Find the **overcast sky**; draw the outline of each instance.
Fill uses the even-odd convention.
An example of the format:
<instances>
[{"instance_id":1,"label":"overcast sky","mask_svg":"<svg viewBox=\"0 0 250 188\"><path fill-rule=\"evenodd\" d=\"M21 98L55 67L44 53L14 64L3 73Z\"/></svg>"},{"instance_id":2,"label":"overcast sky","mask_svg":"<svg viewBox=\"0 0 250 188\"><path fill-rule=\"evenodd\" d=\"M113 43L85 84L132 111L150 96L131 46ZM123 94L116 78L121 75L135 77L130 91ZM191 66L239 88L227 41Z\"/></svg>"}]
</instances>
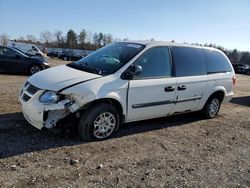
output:
<instances>
[{"instance_id":1,"label":"overcast sky","mask_svg":"<svg viewBox=\"0 0 250 188\"><path fill-rule=\"evenodd\" d=\"M52 32L56 30L62 30L65 34L70 28L78 32L83 28L94 32L98 32L111 33L114 37L123 38L127 38L135 40L151 39L168 41L173 40L177 42L202 43L215 43L229 49L250 50L250 0L104 0L21 0L0 0L0 33L7 33L12 39L32 34L39 38L41 31L48 30Z\"/></svg>"}]
</instances>

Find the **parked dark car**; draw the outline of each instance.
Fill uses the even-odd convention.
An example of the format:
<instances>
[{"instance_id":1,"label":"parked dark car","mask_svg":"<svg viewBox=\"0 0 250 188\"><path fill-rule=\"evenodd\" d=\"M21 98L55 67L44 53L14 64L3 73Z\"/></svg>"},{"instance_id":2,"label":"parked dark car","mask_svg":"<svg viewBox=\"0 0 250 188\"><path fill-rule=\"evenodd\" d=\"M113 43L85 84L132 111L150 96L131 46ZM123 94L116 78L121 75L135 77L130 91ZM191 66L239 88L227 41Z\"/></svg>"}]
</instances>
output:
<instances>
[{"instance_id":1,"label":"parked dark car","mask_svg":"<svg viewBox=\"0 0 250 188\"><path fill-rule=\"evenodd\" d=\"M6 46L0 46L0 72L20 73L33 74L34 74L40 71L49 67L48 63L43 60L43 59L26 55L26 54L21 51L14 48L4 47Z\"/></svg>"},{"instance_id":2,"label":"parked dark car","mask_svg":"<svg viewBox=\"0 0 250 188\"><path fill-rule=\"evenodd\" d=\"M58 57L59 56L59 52L57 51L52 51L50 52L46 55L52 58L54 57Z\"/></svg>"},{"instance_id":3,"label":"parked dark car","mask_svg":"<svg viewBox=\"0 0 250 188\"><path fill-rule=\"evenodd\" d=\"M246 64L232 64L236 73L245 74L250 75L250 65Z\"/></svg>"},{"instance_id":4,"label":"parked dark car","mask_svg":"<svg viewBox=\"0 0 250 188\"><path fill-rule=\"evenodd\" d=\"M66 52L62 52L58 57L60 59L66 60L69 61L77 61L83 57L83 56L75 54L75 53Z\"/></svg>"}]
</instances>

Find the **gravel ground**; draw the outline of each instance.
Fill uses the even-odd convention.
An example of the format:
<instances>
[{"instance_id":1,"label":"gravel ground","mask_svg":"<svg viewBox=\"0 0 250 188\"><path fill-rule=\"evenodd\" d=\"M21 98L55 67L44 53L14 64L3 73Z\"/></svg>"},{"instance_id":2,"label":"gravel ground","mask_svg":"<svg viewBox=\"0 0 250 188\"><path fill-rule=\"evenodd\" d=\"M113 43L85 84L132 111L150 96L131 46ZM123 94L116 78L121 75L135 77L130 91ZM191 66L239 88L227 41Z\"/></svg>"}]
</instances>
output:
<instances>
[{"instance_id":1,"label":"gravel ground","mask_svg":"<svg viewBox=\"0 0 250 188\"><path fill-rule=\"evenodd\" d=\"M217 119L207 120L200 117L199 113L194 113L126 124L121 129L114 138L100 142L83 143L76 133L68 131L56 134L45 130L39 131L28 124L24 119L20 111L20 106L18 102L18 90L28 77L20 75L0 75L0 170L0 187L250 187L250 93L249 76L237 75L238 80L235 90L235 98L229 103L223 105ZM65 62L50 59L52 66L65 63Z\"/></svg>"}]
</instances>

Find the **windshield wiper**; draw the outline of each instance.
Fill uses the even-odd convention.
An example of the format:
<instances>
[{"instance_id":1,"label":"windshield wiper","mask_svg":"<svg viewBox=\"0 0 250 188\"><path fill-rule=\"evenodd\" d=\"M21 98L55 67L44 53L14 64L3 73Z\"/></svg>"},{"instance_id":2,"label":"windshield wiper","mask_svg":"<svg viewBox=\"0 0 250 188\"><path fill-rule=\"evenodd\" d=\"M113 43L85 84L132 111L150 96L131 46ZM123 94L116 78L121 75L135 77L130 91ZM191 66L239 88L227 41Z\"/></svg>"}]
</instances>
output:
<instances>
[{"instance_id":1,"label":"windshield wiper","mask_svg":"<svg viewBox=\"0 0 250 188\"><path fill-rule=\"evenodd\" d=\"M89 65L88 63L84 62L80 62L79 64L87 68L92 70L97 74L101 75L102 73L103 72L99 69Z\"/></svg>"},{"instance_id":2,"label":"windshield wiper","mask_svg":"<svg viewBox=\"0 0 250 188\"><path fill-rule=\"evenodd\" d=\"M84 71L96 74L101 75L99 70L97 70L97 69L83 64L77 63L72 62L72 63L67 64L67 66L68 66L75 69Z\"/></svg>"}]
</instances>

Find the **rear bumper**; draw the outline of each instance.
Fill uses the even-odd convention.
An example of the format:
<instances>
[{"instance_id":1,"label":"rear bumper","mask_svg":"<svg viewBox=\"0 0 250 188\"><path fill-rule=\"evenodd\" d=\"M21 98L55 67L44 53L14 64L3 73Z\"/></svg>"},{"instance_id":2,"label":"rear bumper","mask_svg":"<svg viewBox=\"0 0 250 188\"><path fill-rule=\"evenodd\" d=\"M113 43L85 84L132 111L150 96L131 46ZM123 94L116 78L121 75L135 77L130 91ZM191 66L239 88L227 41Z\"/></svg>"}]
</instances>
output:
<instances>
[{"instance_id":1,"label":"rear bumper","mask_svg":"<svg viewBox=\"0 0 250 188\"><path fill-rule=\"evenodd\" d=\"M227 103L225 102L230 102L230 101L233 97L234 93L232 92L228 93L227 93L224 98L223 101L223 102Z\"/></svg>"}]
</instances>

